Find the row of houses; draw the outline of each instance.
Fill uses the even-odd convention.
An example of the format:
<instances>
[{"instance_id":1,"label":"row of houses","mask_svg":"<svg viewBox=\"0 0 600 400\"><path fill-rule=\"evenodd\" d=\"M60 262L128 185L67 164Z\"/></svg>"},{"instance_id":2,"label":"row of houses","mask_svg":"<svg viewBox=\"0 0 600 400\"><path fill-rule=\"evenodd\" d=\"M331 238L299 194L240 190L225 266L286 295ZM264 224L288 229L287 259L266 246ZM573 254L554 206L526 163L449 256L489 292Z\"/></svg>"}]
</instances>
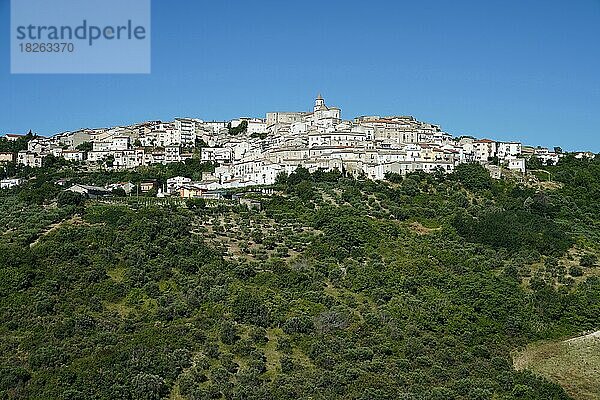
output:
<instances>
[{"instance_id":1,"label":"row of houses","mask_svg":"<svg viewBox=\"0 0 600 400\"><path fill-rule=\"evenodd\" d=\"M215 172L207 181L207 187L216 188L272 184L279 173L293 171L300 165L312 171L319 169L329 170L336 169L358 176L382 180L388 171L404 174L416 171L451 173L460 163L477 162L486 165L491 164L524 174L526 157L536 156L544 163L556 163L562 154L541 148L531 150L514 141L497 141L466 136L454 137L437 125L420 121L411 116L363 116L343 121L340 108L328 106L319 94L311 111L287 112L268 112L265 118L239 118L231 121L211 122L190 118L177 118L172 122L150 121L130 126L83 130L62 133L49 138L35 138L29 142L28 149L13 157L20 164L38 167L42 165L43 158L51 154L74 162L102 165L108 168L123 169L149 165L182 162L194 157L217 166Z\"/></svg>"}]
</instances>

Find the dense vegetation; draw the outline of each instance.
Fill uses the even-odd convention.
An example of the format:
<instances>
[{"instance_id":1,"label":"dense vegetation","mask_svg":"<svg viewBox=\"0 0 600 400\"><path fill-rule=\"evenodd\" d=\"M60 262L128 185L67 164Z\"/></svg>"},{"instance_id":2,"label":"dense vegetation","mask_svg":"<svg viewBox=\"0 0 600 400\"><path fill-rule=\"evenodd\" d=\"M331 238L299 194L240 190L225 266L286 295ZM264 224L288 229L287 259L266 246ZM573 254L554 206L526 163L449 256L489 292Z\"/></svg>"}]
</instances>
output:
<instances>
[{"instance_id":1,"label":"dense vegetation","mask_svg":"<svg viewBox=\"0 0 600 400\"><path fill-rule=\"evenodd\" d=\"M26 172L31 178L23 188L0 193L0 399L69 399L270 399L568 399L561 387L527 372L518 372L512 367L511 351L536 340L563 337L598 328L600 311L600 281L598 274L600 158L590 161L569 158L548 169L562 185L537 186L492 180L479 165L463 165L453 174L412 174L407 177L389 176L391 183L349 179L336 172L310 174L302 168L289 176L279 176L275 196L257 195L262 211L223 204L213 208L202 202L189 202L189 208L108 205L62 196L52 180L60 177L83 183L100 183L194 174L208 166L186 165L124 173L82 173L68 166Z\"/></svg>"}]
</instances>

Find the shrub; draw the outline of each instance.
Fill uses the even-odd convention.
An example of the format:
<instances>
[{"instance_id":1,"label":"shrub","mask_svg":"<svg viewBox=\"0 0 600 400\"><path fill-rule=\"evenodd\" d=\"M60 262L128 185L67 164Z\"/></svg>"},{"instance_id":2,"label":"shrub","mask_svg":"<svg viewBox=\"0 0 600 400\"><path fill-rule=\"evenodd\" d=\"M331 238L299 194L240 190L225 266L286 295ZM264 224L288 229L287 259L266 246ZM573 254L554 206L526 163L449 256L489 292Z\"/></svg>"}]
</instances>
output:
<instances>
[{"instance_id":1,"label":"shrub","mask_svg":"<svg viewBox=\"0 0 600 400\"><path fill-rule=\"evenodd\" d=\"M185 203L186 203L187 208L194 210L203 209L206 207L206 203L205 199L201 198L188 198Z\"/></svg>"},{"instance_id":2,"label":"shrub","mask_svg":"<svg viewBox=\"0 0 600 400\"><path fill-rule=\"evenodd\" d=\"M582 268L577 266L574 266L569 269L569 274L574 277L578 277L583 276L583 272Z\"/></svg>"},{"instance_id":3,"label":"shrub","mask_svg":"<svg viewBox=\"0 0 600 400\"><path fill-rule=\"evenodd\" d=\"M58 195L57 199L57 203L59 207L74 206L81 206L85 202L85 198L82 194L69 191L63 191Z\"/></svg>"},{"instance_id":4,"label":"shrub","mask_svg":"<svg viewBox=\"0 0 600 400\"><path fill-rule=\"evenodd\" d=\"M286 320L283 326L284 332L289 334L300 333L309 333L313 330L314 326L311 318L304 316L295 316Z\"/></svg>"},{"instance_id":5,"label":"shrub","mask_svg":"<svg viewBox=\"0 0 600 400\"><path fill-rule=\"evenodd\" d=\"M588 254L584 254L580 259L580 266L588 268L593 267L596 265L597 261L597 257L596 255Z\"/></svg>"}]
</instances>

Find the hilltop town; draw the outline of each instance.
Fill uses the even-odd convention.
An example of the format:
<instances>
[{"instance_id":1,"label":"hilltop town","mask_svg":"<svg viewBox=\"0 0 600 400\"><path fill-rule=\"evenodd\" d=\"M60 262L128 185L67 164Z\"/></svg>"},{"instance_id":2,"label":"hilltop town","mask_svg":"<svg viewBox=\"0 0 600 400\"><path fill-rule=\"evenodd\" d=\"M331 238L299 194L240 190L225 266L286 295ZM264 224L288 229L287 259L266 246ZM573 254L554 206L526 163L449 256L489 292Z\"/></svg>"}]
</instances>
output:
<instances>
[{"instance_id":1,"label":"hilltop town","mask_svg":"<svg viewBox=\"0 0 600 400\"><path fill-rule=\"evenodd\" d=\"M28 148L17 153L0 153L0 162L13 161L24 166L41 167L45 157L50 155L83 165L90 170L107 169L114 170L129 169L156 164L167 164L196 158L216 166L213 173L205 173L199 183L183 177L171 183L170 192L181 192L183 197L194 197L204 191L273 184L280 173L292 173L299 165L311 171L320 170L329 171L337 169L345 174L377 180L384 179L387 173L405 174L418 171L451 173L458 164L477 162L487 167L493 177L498 178L505 172L524 174L526 170L526 157L535 156L543 166L556 164L562 155L560 149L553 150L523 146L520 142L506 142L468 136L454 137L438 125L419 121L409 116L363 116L344 121L340 108L328 106L320 94L311 112L268 112L265 118L239 118L231 121L211 122L189 118L178 118L171 122L153 121L120 127L81 130L62 133L48 138L37 136L27 142ZM18 140L20 135L5 135L6 140Z\"/></svg>"},{"instance_id":2,"label":"hilltop town","mask_svg":"<svg viewBox=\"0 0 600 400\"><path fill-rule=\"evenodd\" d=\"M154 399L246 398L251 399L364 398L365 388L372 388L373 399L391 400L406 392L413 399L479 399L588 400L579 394L595 392L599 379L580 365L598 365L593 353L598 323L599 268L600 156L465 136L455 137L438 126L409 117L362 116L349 121L319 95L311 112L268 112L265 119L247 118L218 122L186 119L62 133L51 137L9 134L0 139L0 308L5 339L15 351L0 354L0 394L25 393L21 398L60 398L67 386L80 398L137 398L144 392ZM542 353L557 348L565 355L550 370Z\"/></svg>"},{"instance_id":3,"label":"hilltop town","mask_svg":"<svg viewBox=\"0 0 600 400\"><path fill-rule=\"evenodd\" d=\"M194 145L172 145L166 141L143 147L157 133L72 133L48 140L31 135L0 143L9 156L27 147L47 145L48 149L32 155L42 159L41 169L9 163L0 166L0 186L0 201L0 339L6 351L0 353L0 398L5 399L339 399L473 399L586 400L600 387L597 335L600 309L600 156L566 153L557 165L544 165L523 146L471 139L455 139L433 126L412 120L373 118L322 126L325 120L338 118L339 110L322 108L311 114L269 114L270 120L222 123L216 132L190 124ZM123 157L140 155L140 163L121 165ZM83 155L79 162L62 159L73 151ZM144 157L156 157L161 163L144 166ZM508 168L526 159L528 170ZM183 162L165 161L166 154L177 154ZM168 128L175 138L184 131ZM494 170L507 177L493 180ZM240 186L274 181L274 185Z\"/></svg>"}]
</instances>

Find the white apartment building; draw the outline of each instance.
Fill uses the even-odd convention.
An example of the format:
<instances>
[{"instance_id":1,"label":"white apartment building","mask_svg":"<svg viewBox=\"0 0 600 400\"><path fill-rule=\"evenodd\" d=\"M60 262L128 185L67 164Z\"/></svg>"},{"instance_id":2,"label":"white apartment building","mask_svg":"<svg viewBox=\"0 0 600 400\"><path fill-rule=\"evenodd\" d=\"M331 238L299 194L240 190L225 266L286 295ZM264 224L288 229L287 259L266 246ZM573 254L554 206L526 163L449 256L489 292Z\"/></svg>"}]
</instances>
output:
<instances>
[{"instance_id":1,"label":"white apartment building","mask_svg":"<svg viewBox=\"0 0 600 400\"><path fill-rule=\"evenodd\" d=\"M164 163L168 163L179 162L182 160L181 155L181 148L178 146L166 146L164 150Z\"/></svg>"},{"instance_id":2,"label":"white apartment building","mask_svg":"<svg viewBox=\"0 0 600 400\"><path fill-rule=\"evenodd\" d=\"M179 192L182 186L190 184L192 181L191 179L186 177L179 176L177 177L167 179L166 185L166 189L167 193L171 194Z\"/></svg>"},{"instance_id":3,"label":"white apartment building","mask_svg":"<svg viewBox=\"0 0 600 400\"><path fill-rule=\"evenodd\" d=\"M144 151L139 149L130 149L126 150L111 152L112 155L114 155L114 161L113 166L119 168L135 168L143 165L144 155Z\"/></svg>"},{"instance_id":4,"label":"white apartment building","mask_svg":"<svg viewBox=\"0 0 600 400\"><path fill-rule=\"evenodd\" d=\"M100 151L91 151L87 153L87 161L90 163L98 163L102 162L108 158L108 156L112 153L108 150L102 150Z\"/></svg>"},{"instance_id":5,"label":"white apartment building","mask_svg":"<svg viewBox=\"0 0 600 400\"><path fill-rule=\"evenodd\" d=\"M176 136L175 143L168 143L171 144L179 144L183 146L190 146L194 145L196 137L196 123L202 124L201 120L192 119L188 118L175 118L175 126Z\"/></svg>"},{"instance_id":6,"label":"white apartment building","mask_svg":"<svg viewBox=\"0 0 600 400\"><path fill-rule=\"evenodd\" d=\"M129 136L114 136L110 141L109 146L109 150L114 151L119 151L126 150L130 148L131 140Z\"/></svg>"},{"instance_id":7,"label":"white apartment building","mask_svg":"<svg viewBox=\"0 0 600 400\"><path fill-rule=\"evenodd\" d=\"M23 151L18 152L17 159L18 164L36 168L42 167L42 156L32 152L23 150Z\"/></svg>"},{"instance_id":8,"label":"white apartment building","mask_svg":"<svg viewBox=\"0 0 600 400\"><path fill-rule=\"evenodd\" d=\"M224 163L231 163L233 156L233 152L231 148L223 147L225 148L211 148L207 147L201 149L201 160L204 162L212 162L221 164Z\"/></svg>"},{"instance_id":9,"label":"white apartment building","mask_svg":"<svg viewBox=\"0 0 600 400\"><path fill-rule=\"evenodd\" d=\"M81 151L73 150L64 150L66 151L62 151L62 156L65 160L75 162L83 162L85 159L85 152Z\"/></svg>"},{"instance_id":10,"label":"white apartment building","mask_svg":"<svg viewBox=\"0 0 600 400\"><path fill-rule=\"evenodd\" d=\"M498 142L497 149L497 155L500 160L503 160L509 158L515 158L521 155L522 151L522 147L521 143L515 142Z\"/></svg>"},{"instance_id":11,"label":"white apartment building","mask_svg":"<svg viewBox=\"0 0 600 400\"><path fill-rule=\"evenodd\" d=\"M95 141L93 142L92 143L92 152L107 152L112 150L111 142L107 141Z\"/></svg>"},{"instance_id":12,"label":"white apartment building","mask_svg":"<svg viewBox=\"0 0 600 400\"><path fill-rule=\"evenodd\" d=\"M497 152L497 142L487 139L482 139L478 140L472 142L474 155L475 159L479 162L487 162L491 158L496 156Z\"/></svg>"},{"instance_id":13,"label":"white apartment building","mask_svg":"<svg viewBox=\"0 0 600 400\"><path fill-rule=\"evenodd\" d=\"M558 163L560 159L560 155L547 149L548 148L536 148L534 151L534 156L538 158L543 164L550 165L554 165Z\"/></svg>"}]
</instances>

